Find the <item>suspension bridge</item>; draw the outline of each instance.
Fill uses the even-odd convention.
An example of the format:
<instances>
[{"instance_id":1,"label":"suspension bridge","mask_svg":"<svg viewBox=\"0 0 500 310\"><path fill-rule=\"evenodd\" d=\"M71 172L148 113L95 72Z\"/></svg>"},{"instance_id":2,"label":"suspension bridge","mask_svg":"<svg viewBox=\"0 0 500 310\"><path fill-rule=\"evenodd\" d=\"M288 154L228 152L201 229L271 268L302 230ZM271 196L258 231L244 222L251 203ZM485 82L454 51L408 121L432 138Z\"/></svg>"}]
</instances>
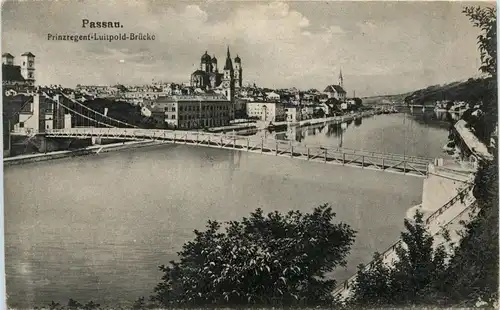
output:
<instances>
[{"instance_id":1,"label":"suspension bridge","mask_svg":"<svg viewBox=\"0 0 500 310\"><path fill-rule=\"evenodd\" d=\"M309 145L294 141L279 140L254 136L241 136L233 134L226 134L191 131L152 129L141 129L136 126L108 116L106 112L100 113L73 99L63 94L53 96L54 105L52 109L53 117L53 122L51 126L40 125L39 130L32 133L28 139L37 136L50 139L64 138L79 139L99 138L104 139L116 139L134 141L142 140L161 141L166 143L191 145L234 150L320 162L360 168L412 175L423 177L427 176L430 158L349 149L326 145ZM71 124L67 123L68 117L63 116L71 114Z\"/></svg>"}]
</instances>

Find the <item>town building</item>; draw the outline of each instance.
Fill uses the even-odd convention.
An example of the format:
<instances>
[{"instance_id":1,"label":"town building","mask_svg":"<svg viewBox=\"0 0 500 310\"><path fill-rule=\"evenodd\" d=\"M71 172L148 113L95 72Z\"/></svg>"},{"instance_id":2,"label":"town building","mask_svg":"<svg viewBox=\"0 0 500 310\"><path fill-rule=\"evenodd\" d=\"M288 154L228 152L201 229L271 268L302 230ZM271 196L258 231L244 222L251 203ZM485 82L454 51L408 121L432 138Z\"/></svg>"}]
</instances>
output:
<instances>
[{"instance_id":1,"label":"town building","mask_svg":"<svg viewBox=\"0 0 500 310\"><path fill-rule=\"evenodd\" d=\"M9 101L19 107L18 113L18 118L14 124L12 131L16 133L27 134L42 132L47 129L62 128L71 128L71 114L64 114L64 109L57 109L57 104L60 99L60 95L56 95L52 98L43 93L35 93L33 96L27 96L19 95L9 98Z\"/></svg>"},{"instance_id":2,"label":"town building","mask_svg":"<svg viewBox=\"0 0 500 310\"><path fill-rule=\"evenodd\" d=\"M280 101L280 94L277 93L273 91L274 92L267 92L266 95L266 99L270 101Z\"/></svg>"},{"instance_id":3,"label":"town building","mask_svg":"<svg viewBox=\"0 0 500 310\"><path fill-rule=\"evenodd\" d=\"M334 98L342 102L346 99L346 92L343 87L343 80L342 71L340 71L339 78L339 83L338 85L332 84L333 85L328 85L323 92L325 94L328 96L328 100L330 98Z\"/></svg>"},{"instance_id":4,"label":"town building","mask_svg":"<svg viewBox=\"0 0 500 310\"><path fill-rule=\"evenodd\" d=\"M314 111L314 106L312 105L308 105L306 106L302 106L301 111L302 119L309 119L313 117Z\"/></svg>"},{"instance_id":5,"label":"town building","mask_svg":"<svg viewBox=\"0 0 500 310\"><path fill-rule=\"evenodd\" d=\"M333 106L327 102L323 102L319 104L320 108L323 110L325 115L328 116L333 114L334 112L334 106Z\"/></svg>"},{"instance_id":6,"label":"town building","mask_svg":"<svg viewBox=\"0 0 500 310\"><path fill-rule=\"evenodd\" d=\"M286 115L284 104L277 102L263 102L256 101L252 102L247 102L246 106L248 118L252 118L253 117L263 121L278 122L285 121Z\"/></svg>"},{"instance_id":7,"label":"town building","mask_svg":"<svg viewBox=\"0 0 500 310\"><path fill-rule=\"evenodd\" d=\"M189 129L224 126L229 125L234 113L232 104L224 95L208 94L203 95L196 95L170 96L160 97L149 104L145 105L141 110L142 114L153 118L156 124L160 127L164 126L168 128Z\"/></svg>"},{"instance_id":8,"label":"town building","mask_svg":"<svg viewBox=\"0 0 500 310\"><path fill-rule=\"evenodd\" d=\"M2 54L2 93L7 96L19 93L30 93L34 91L35 85L35 56L30 52L26 52L21 55L21 65L15 65L14 60L14 56L9 53Z\"/></svg>"},{"instance_id":9,"label":"town building","mask_svg":"<svg viewBox=\"0 0 500 310\"><path fill-rule=\"evenodd\" d=\"M296 106L287 106L285 109L286 117L286 121L289 122L298 122L302 120L302 115L301 108Z\"/></svg>"},{"instance_id":10,"label":"town building","mask_svg":"<svg viewBox=\"0 0 500 310\"><path fill-rule=\"evenodd\" d=\"M221 73L219 72L217 60L216 56L211 57L207 51L201 57L200 68L191 74L190 85L192 87L199 88L203 90L219 89L232 103L235 95L235 90L242 87L242 71L241 59L238 55L234 60L234 67L230 54L229 48L228 46L226 61Z\"/></svg>"}]
</instances>

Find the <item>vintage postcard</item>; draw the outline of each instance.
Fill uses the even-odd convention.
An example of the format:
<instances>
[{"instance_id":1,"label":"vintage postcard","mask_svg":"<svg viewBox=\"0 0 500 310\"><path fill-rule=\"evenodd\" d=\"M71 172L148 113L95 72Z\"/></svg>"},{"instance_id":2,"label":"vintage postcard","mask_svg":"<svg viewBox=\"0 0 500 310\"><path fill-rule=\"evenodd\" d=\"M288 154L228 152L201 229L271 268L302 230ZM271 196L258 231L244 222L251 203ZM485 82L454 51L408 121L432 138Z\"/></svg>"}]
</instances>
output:
<instances>
[{"instance_id":1,"label":"vintage postcard","mask_svg":"<svg viewBox=\"0 0 500 310\"><path fill-rule=\"evenodd\" d=\"M294 308L348 309L417 307L498 307L497 19L495 2L277 1L230 1L90 0L72 1L3 1L1 17L4 225L4 306L12 309Z\"/></svg>"}]
</instances>

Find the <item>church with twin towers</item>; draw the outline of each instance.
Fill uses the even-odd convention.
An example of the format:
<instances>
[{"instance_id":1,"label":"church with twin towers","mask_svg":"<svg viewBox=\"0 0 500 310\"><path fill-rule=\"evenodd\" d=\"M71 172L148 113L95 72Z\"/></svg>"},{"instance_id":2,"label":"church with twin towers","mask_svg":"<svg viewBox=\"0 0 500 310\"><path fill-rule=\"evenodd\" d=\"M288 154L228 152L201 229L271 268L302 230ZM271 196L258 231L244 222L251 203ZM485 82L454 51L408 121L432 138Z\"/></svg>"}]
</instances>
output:
<instances>
[{"instance_id":1,"label":"church with twin towers","mask_svg":"<svg viewBox=\"0 0 500 310\"><path fill-rule=\"evenodd\" d=\"M229 46L227 49L227 53L223 69L219 71L217 59L214 54L211 58L207 50L201 57L200 68L191 74L191 78L190 82L191 86L205 90L216 89L222 90L228 99L233 100L235 89L242 87L242 69L241 58L237 55L234 60L234 67L230 54Z\"/></svg>"}]
</instances>

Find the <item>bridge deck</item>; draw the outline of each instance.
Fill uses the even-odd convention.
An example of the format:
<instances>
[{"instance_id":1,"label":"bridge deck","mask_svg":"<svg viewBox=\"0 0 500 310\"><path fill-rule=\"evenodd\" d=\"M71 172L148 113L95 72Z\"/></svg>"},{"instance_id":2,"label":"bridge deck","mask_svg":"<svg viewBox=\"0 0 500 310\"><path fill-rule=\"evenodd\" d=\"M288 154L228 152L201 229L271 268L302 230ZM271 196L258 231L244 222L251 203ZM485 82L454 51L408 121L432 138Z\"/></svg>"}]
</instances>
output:
<instances>
[{"instance_id":1,"label":"bridge deck","mask_svg":"<svg viewBox=\"0 0 500 310\"><path fill-rule=\"evenodd\" d=\"M361 168L408 174L419 176L426 176L428 171L429 158L355 150L322 145L307 145L292 141L287 141L244 136L198 132L164 130L117 128L73 128L71 129L62 129L46 130L45 136L56 138L88 138L95 137L134 140L153 140L176 144L186 144L244 151L279 156L350 166Z\"/></svg>"}]
</instances>

